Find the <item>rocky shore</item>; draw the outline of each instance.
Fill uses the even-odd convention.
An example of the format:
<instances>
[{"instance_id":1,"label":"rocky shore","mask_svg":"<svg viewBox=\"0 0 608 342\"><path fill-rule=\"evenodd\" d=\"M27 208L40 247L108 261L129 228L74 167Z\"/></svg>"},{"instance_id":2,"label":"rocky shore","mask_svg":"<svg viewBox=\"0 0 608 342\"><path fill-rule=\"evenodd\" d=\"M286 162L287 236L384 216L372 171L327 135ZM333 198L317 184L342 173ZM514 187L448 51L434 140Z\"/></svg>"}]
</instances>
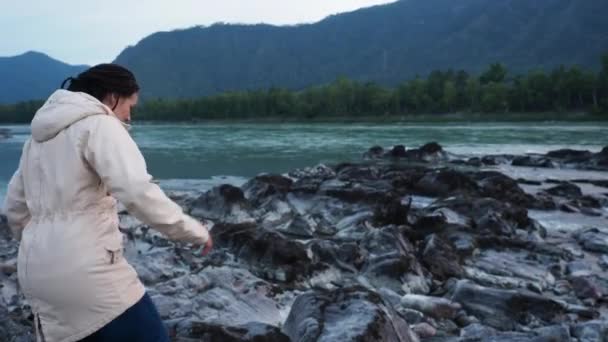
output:
<instances>
[{"instance_id":1,"label":"rocky shore","mask_svg":"<svg viewBox=\"0 0 608 342\"><path fill-rule=\"evenodd\" d=\"M195 249L170 242L123 211L120 226L124 234L124 256L134 265L176 341L536 341L608 341L608 147L599 152L560 150L541 155L496 155L472 158L455 157L434 142L415 149L371 147L360 162L327 166L321 165L280 175L260 174L240 187L224 184L202 194L196 190L170 193L194 217L211 222L216 248L208 257L200 257ZM4 218L0 217L0 341L32 341L30 312L18 289L16 267L17 244L10 239ZM570 215L574 222L588 218L597 224L565 229L535 219L539 215ZM581 170L580 179L541 177L548 170ZM539 175L534 179L518 177L506 171L523 169ZM593 179L585 177L584 170L596 172Z\"/></svg>"}]
</instances>

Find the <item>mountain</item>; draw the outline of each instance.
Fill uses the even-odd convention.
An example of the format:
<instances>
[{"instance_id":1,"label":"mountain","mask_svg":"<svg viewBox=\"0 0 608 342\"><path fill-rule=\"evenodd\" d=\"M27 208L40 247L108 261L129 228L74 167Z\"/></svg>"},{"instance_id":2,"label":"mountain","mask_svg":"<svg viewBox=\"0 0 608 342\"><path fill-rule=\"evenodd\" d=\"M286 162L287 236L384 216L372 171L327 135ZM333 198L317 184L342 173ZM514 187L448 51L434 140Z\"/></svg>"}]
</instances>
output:
<instances>
[{"instance_id":1,"label":"mountain","mask_svg":"<svg viewBox=\"0 0 608 342\"><path fill-rule=\"evenodd\" d=\"M535 68L549 68L561 64L598 68L601 53L608 52L608 21L604 18L608 10L608 0L457 0L402 0L396 2L332 16L313 24L280 27L268 25L232 25L220 24L152 34L135 45L126 49L117 57L116 62L130 67L136 74L143 88L143 95L158 97L193 97L227 91L265 88L276 86L294 89L329 82L340 76L392 85L419 75L423 76L436 69L462 69L475 74L495 62L504 63L511 72L523 72Z\"/></svg>"},{"instance_id":2,"label":"mountain","mask_svg":"<svg viewBox=\"0 0 608 342\"><path fill-rule=\"evenodd\" d=\"M21 55L10 57L0 57L0 103L16 103L14 102L36 99L44 99L49 96L52 91L58 88L63 80L70 76L74 76L88 67L84 66L75 66L69 65L54 59L42 53L36 52L28 52Z\"/></svg>"}]
</instances>

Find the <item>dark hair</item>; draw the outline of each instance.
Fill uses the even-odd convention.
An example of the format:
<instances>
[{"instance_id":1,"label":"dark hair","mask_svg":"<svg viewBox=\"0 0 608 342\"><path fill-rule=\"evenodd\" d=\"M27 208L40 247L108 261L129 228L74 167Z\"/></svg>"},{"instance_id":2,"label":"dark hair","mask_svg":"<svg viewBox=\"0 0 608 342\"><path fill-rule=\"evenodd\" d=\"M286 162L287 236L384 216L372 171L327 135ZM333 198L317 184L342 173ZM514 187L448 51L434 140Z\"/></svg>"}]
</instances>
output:
<instances>
[{"instance_id":1,"label":"dark hair","mask_svg":"<svg viewBox=\"0 0 608 342\"><path fill-rule=\"evenodd\" d=\"M124 67L114 64L101 64L88 69L81 73L76 77L68 77L61 85L62 90L67 82L71 82L66 90L77 92L84 92L94 97L102 102L108 94L116 94L121 97L128 97L139 91L139 87L133 73Z\"/></svg>"}]
</instances>

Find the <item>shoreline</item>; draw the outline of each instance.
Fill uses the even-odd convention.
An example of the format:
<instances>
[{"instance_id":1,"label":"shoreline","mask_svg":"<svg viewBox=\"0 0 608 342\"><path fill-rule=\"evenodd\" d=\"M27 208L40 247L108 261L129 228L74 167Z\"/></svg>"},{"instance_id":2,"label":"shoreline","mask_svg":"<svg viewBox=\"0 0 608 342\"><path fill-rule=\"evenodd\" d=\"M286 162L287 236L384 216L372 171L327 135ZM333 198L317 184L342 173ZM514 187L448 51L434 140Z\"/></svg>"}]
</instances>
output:
<instances>
[{"instance_id":1,"label":"shoreline","mask_svg":"<svg viewBox=\"0 0 608 342\"><path fill-rule=\"evenodd\" d=\"M593 122L608 122L608 115L596 114L591 114L584 112L575 112L561 113L549 112L527 113L473 113L457 112L459 113L423 114L402 115L362 116L357 117L349 116L333 116L308 118L300 117L286 117L274 116L251 118L245 116L233 118L215 118L195 120L138 120L136 115L133 122L145 124L182 124L186 125L212 123L254 123L277 124L291 123L298 124L321 124L325 123L332 124L359 124L370 123L374 124L407 123L435 123L439 124L462 123L468 122L475 123L493 122L498 123L519 123L523 122L550 123ZM21 125L29 125L25 122L0 122L0 126Z\"/></svg>"},{"instance_id":2,"label":"shoreline","mask_svg":"<svg viewBox=\"0 0 608 342\"><path fill-rule=\"evenodd\" d=\"M293 123L297 124L316 123L320 124L324 123L337 124L382 123L433 123L444 124L470 122L476 123L493 122L505 123L534 122L544 123L597 122L604 122L608 123L608 115L589 114L580 112L582 113L575 113L561 114L557 116L553 113L511 113L507 114L499 113L486 114L482 113L419 114L402 116L394 116L390 115L382 116L367 116L357 117L341 116L317 118L302 118L296 117L292 118L276 117L213 119L185 121L161 120L142 120L141 123L149 124L160 123L179 123L188 124L221 123L266 123L270 124Z\"/></svg>"}]
</instances>

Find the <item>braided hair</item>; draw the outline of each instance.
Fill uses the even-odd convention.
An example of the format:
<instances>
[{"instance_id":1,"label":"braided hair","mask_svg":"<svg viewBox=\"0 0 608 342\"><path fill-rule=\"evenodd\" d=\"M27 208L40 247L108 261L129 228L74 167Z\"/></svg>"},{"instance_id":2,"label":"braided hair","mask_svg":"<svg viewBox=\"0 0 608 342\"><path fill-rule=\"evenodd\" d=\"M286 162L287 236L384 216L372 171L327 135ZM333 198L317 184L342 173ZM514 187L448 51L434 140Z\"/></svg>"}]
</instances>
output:
<instances>
[{"instance_id":1,"label":"braided hair","mask_svg":"<svg viewBox=\"0 0 608 342\"><path fill-rule=\"evenodd\" d=\"M88 69L81 73L76 77L69 77L61 83L61 89L64 89L65 85L69 82L67 90L77 92L84 92L94 97L102 102L109 94L115 94L121 97L128 97L139 91L139 87L133 73L124 67L114 64L101 64ZM112 111L116 108L118 101L117 101Z\"/></svg>"}]
</instances>

